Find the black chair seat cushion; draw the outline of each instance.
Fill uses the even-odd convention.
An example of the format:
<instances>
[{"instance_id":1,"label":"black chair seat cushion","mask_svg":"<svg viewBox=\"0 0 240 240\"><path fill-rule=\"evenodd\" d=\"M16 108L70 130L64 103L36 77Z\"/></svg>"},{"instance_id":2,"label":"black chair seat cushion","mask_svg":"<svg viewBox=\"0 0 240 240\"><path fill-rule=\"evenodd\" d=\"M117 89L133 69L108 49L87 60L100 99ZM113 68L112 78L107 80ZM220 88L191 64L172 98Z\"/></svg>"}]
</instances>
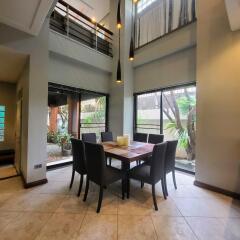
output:
<instances>
[{"instance_id":1,"label":"black chair seat cushion","mask_svg":"<svg viewBox=\"0 0 240 240\"><path fill-rule=\"evenodd\" d=\"M116 168L109 166L107 166L105 170L104 177L104 184L108 185L117 181L118 181L118 180L123 178L125 174L125 172Z\"/></svg>"},{"instance_id":2,"label":"black chair seat cushion","mask_svg":"<svg viewBox=\"0 0 240 240\"><path fill-rule=\"evenodd\" d=\"M150 175L150 167L151 169L150 165L148 165L144 163L144 164L139 165L131 169L129 174L130 178L131 178L142 181L147 183L152 184L152 183Z\"/></svg>"}]
</instances>

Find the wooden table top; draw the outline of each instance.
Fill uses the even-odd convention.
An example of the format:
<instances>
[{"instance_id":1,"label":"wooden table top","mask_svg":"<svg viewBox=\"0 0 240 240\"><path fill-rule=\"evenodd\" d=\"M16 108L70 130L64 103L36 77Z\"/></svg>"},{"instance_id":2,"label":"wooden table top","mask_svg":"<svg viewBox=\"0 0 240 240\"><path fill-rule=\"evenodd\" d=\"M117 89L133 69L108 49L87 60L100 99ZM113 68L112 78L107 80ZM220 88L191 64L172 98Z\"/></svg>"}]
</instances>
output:
<instances>
[{"instance_id":1,"label":"wooden table top","mask_svg":"<svg viewBox=\"0 0 240 240\"><path fill-rule=\"evenodd\" d=\"M130 162L143 159L151 155L151 154L153 150L154 144L145 143L132 141L129 146L118 146L116 142L106 142L102 143L105 153L108 157L112 157L123 161L128 161Z\"/></svg>"}]
</instances>

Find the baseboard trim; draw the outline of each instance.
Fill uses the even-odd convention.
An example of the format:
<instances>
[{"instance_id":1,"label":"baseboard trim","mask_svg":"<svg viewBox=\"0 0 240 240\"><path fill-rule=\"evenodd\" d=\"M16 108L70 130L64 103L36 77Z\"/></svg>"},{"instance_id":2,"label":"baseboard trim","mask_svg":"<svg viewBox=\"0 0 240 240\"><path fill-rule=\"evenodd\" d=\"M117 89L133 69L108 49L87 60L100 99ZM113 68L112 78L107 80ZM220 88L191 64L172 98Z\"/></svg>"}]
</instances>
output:
<instances>
[{"instance_id":1,"label":"baseboard trim","mask_svg":"<svg viewBox=\"0 0 240 240\"><path fill-rule=\"evenodd\" d=\"M22 173L21 176L23 183L25 189L26 187L26 189L41 185L48 183L48 180L46 179L47 178L36 181L28 183L26 181Z\"/></svg>"},{"instance_id":2,"label":"baseboard trim","mask_svg":"<svg viewBox=\"0 0 240 240\"><path fill-rule=\"evenodd\" d=\"M194 185L199 187L202 188L213 191L219 193L220 193L233 198L236 199L240 200L240 194L235 192L233 192L223 189L207 184L196 180L194 181Z\"/></svg>"}]
</instances>

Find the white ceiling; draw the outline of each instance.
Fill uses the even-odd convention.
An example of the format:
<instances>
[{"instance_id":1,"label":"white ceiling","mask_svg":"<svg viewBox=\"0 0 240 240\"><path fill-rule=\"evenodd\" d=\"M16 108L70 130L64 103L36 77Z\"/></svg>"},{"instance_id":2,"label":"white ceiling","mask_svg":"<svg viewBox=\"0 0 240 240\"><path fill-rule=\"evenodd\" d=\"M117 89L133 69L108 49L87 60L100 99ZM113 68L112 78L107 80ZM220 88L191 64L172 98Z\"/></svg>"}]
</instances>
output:
<instances>
[{"instance_id":1,"label":"white ceiling","mask_svg":"<svg viewBox=\"0 0 240 240\"><path fill-rule=\"evenodd\" d=\"M110 10L110 0L64 0L68 3L77 9L82 12L86 15L92 18L94 17L98 22L108 14Z\"/></svg>"},{"instance_id":2,"label":"white ceiling","mask_svg":"<svg viewBox=\"0 0 240 240\"><path fill-rule=\"evenodd\" d=\"M23 69L28 57L26 57L28 56L23 54L17 53L7 48L3 47L0 46L0 82L4 82L13 83L17 82L18 79Z\"/></svg>"},{"instance_id":3,"label":"white ceiling","mask_svg":"<svg viewBox=\"0 0 240 240\"><path fill-rule=\"evenodd\" d=\"M0 0L0 22L32 35L38 35L44 21L49 11L54 3L54 0Z\"/></svg>"}]
</instances>

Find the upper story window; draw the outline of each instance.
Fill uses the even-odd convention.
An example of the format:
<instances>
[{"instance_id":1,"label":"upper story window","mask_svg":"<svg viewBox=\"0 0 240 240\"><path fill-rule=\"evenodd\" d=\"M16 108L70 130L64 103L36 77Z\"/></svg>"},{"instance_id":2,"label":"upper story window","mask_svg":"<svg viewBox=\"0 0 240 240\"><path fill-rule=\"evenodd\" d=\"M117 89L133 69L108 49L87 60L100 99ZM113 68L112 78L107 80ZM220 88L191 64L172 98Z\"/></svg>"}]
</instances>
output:
<instances>
[{"instance_id":1,"label":"upper story window","mask_svg":"<svg viewBox=\"0 0 240 240\"><path fill-rule=\"evenodd\" d=\"M155 0L141 0L138 4L137 9L137 13L140 13L153 3L157 1Z\"/></svg>"},{"instance_id":2,"label":"upper story window","mask_svg":"<svg viewBox=\"0 0 240 240\"><path fill-rule=\"evenodd\" d=\"M135 47L137 48L142 46L154 40L186 25L196 20L196 12L195 10L196 0L140 0L137 6L136 23L135 42Z\"/></svg>"},{"instance_id":3,"label":"upper story window","mask_svg":"<svg viewBox=\"0 0 240 240\"><path fill-rule=\"evenodd\" d=\"M3 142L4 141L4 137L5 123L5 106L0 105L0 142Z\"/></svg>"}]
</instances>

